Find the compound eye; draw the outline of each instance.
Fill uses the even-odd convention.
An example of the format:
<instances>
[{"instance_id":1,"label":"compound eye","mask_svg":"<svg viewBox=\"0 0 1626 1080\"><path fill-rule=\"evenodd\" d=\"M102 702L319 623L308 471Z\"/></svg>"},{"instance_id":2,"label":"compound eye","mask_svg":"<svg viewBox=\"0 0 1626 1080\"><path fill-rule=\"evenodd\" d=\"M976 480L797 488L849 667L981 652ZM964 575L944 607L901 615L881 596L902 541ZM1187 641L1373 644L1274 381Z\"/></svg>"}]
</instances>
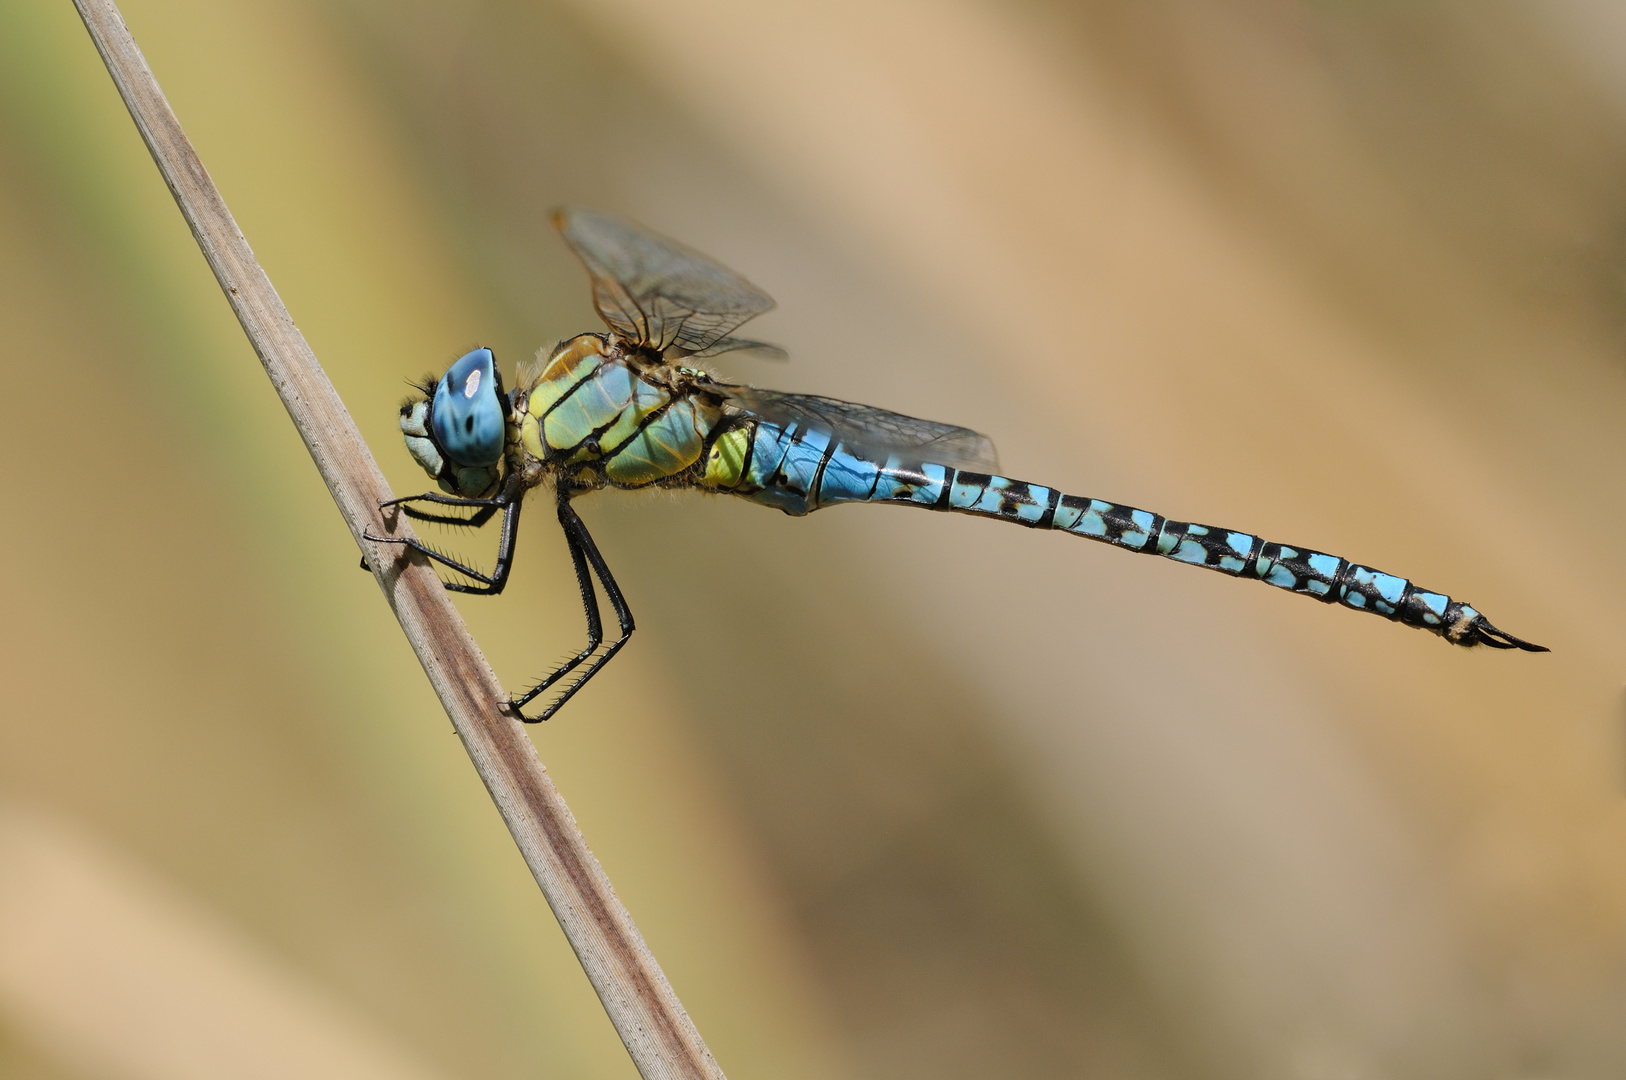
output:
<instances>
[{"instance_id":1,"label":"compound eye","mask_svg":"<svg viewBox=\"0 0 1626 1080\"><path fill-rule=\"evenodd\" d=\"M437 384L431 410L431 425L433 436L446 456L458 465L477 468L494 465L503 453L506 419L500 395L493 354L490 349L480 348L468 353L452 365Z\"/></svg>"}]
</instances>

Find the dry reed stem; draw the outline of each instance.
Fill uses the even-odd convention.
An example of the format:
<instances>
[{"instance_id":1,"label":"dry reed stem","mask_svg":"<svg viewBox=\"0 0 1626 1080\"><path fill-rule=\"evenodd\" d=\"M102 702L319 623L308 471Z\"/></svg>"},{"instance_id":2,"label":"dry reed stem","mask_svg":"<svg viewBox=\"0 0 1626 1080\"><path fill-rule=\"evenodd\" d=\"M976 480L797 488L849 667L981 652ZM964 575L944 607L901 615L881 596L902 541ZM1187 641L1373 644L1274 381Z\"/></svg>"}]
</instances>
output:
<instances>
[{"instance_id":1,"label":"dry reed stem","mask_svg":"<svg viewBox=\"0 0 1626 1080\"><path fill-rule=\"evenodd\" d=\"M552 784L521 724L501 708L508 699L434 573L420 557L402 558L402 547L367 542L362 533L408 535L404 519L386 525L377 507L393 495L334 389L264 273L179 124L112 0L75 0L76 7L181 211L325 481L474 764L643 1078L722 1078L723 1075L588 847L569 809Z\"/></svg>"}]
</instances>

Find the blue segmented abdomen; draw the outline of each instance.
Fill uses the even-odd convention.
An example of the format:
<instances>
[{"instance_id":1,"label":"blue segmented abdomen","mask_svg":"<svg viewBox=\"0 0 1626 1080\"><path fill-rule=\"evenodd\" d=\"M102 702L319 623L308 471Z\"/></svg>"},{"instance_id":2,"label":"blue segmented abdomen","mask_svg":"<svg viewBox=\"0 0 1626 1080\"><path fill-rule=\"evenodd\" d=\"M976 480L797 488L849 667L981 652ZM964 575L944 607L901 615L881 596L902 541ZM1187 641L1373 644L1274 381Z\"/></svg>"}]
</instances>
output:
<instances>
[{"instance_id":1,"label":"blue segmented abdomen","mask_svg":"<svg viewBox=\"0 0 1626 1080\"><path fill-rule=\"evenodd\" d=\"M1140 553L1157 555L1367 612L1432 632L1457 645L1547 651L1497 629L1473 607L1399 577L1329 554L1224 528L1171 520L1146 510L1078 496L1019 480L934 464L902 465L896 457L881 465L854 453L816 430L751 421L716 439L703 483L797 515L839 502L885 502L997 518L1037 529L1059 530ZM720 463L726 439L731 439L731 459Z\"/></svg>"}]
</instances>

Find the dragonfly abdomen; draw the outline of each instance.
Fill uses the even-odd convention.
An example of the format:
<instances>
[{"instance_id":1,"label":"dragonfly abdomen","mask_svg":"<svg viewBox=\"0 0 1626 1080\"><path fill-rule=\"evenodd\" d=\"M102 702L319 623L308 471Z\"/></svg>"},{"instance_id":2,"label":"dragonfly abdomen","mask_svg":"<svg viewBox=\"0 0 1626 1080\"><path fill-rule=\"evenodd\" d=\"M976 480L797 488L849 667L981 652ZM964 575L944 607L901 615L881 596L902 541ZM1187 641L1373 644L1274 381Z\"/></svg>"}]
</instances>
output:
<instances>
[{"instance_id":1,"label":"dragonfly abdomen","mask_svg":"<svg viewBox=\"0 0 1626 1080\"><path fill-rule=\"evenodd\" d=\"M1171 520L1149 511L1073 495L995 475L948 469L940 483L917 488L910 501L932 500L932 508L1000 518L1035 527L1064 531L1137 552L1156 555L1241 578L1253 578L1282 589L1379 616L1434 633L1457 645L1547 651L1496 629L1472 606L1413 584L1409 580L1333 555L1293 545L1270 542L1254 535L1220 527Z\"/></svg>"},{"instance_id":2,"label":"dragonfly abdomen","mask_svg":"<svg viewBox=\"0 0 1626 1080\"><path fill-rule=\"evenodd\" d=\"M798 517L834 502L873 500L884 468L849 451L828 434L794 425L782 426L751 419L721 432L713 439L700 484L726 491Z\"/></svg>"},{"instance_id":3,"label":"dragonfly abdomen","mask_svg":"<svg viewBox=\"0 0 1626 1080\"><path fill-rule=\"evenodd\" d=\"M731 430L715 439L704 482L798 516L837 502L889 502L1000 519L1033 528L1063 531L1135 552L1156 555L1367 612L1436 634L1455 644L1546 651L1498 630L1471 606L1398 577L1336 556L1228 529L1168 519L1149 511L1079 496L1016 479L933 464L905 465L895 457L883 465L869 460L820 432L756 421Z\"/></svg>"}]
</instances>

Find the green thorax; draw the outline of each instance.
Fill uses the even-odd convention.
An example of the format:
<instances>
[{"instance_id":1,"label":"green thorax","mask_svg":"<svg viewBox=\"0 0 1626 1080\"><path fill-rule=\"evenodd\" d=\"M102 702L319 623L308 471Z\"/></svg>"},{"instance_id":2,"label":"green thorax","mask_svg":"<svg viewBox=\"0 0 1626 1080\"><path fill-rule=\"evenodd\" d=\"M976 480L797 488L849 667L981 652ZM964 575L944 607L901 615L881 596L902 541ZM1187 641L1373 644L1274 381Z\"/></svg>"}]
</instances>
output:
<instances>
[{"instance_id":1,"label":"green thorax","mask_svg":"<svg viewBox=\"0 0 1626 1080\"><path fill-rule=\"evenodd\" d=\"M523 453L546 471L567 474L571 482L580 486L641 487L677 478L701 460L709 436L723 418L722 395L707 388L713 384L705 373L667 363L657 354L630 346L615 335L584 334L561 344L534 378L523 373L514 397L514 416Z\"/></svg>"}]
</instances>

